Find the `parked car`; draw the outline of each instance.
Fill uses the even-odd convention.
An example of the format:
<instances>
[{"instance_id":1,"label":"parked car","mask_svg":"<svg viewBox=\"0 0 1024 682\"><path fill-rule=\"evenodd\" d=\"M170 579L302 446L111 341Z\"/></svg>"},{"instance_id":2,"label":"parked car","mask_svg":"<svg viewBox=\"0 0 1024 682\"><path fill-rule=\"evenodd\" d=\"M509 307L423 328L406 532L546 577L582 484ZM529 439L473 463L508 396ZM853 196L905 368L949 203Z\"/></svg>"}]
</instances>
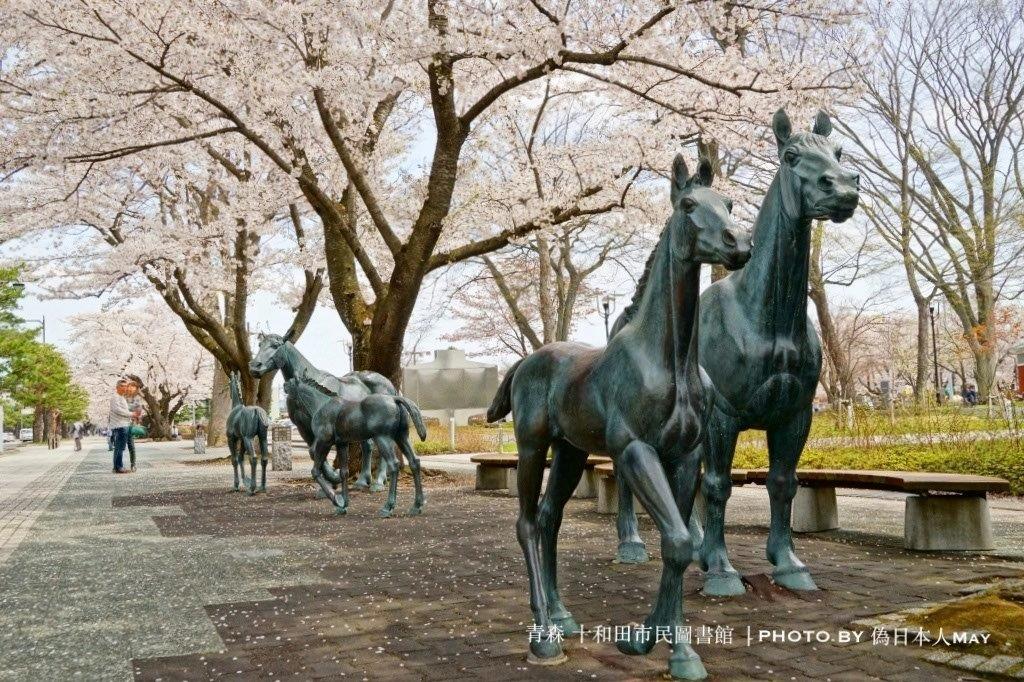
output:
<instances>
[{"instance_id":1,"label":"parked car","mask_svg":"<svg viewBox=\"0 0 1024 682\"><path fill-rule=\"evenodd\" d=\"M14 433L10 432L3 432L3 440L5 443L12 442L17 442L18 440Z\"/></svg>"},{"instance_id":2,"label":"parked car","mask_svg":"<svg viewBox=\"0 0 1024 682\"><path fill-rule=\"evenodd\" d=\"M22 428L19 433L19 439L23 442L29 442L33 441L34 437L33 428Z\"/></svg>"}]
</instances>

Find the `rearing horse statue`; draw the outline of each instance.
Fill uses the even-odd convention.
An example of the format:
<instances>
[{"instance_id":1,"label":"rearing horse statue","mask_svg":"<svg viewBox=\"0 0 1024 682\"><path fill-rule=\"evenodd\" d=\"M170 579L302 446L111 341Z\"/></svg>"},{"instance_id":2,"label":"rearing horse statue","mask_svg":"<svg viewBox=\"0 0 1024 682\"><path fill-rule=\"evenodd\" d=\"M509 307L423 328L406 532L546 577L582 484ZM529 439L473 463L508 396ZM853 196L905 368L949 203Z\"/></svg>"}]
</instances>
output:
<instances>
[{"instance_id":1,"label":"rearing horse statue","mask_svg":"<svg viewBox=\"0 0 1024 682\"><path fill-rule=\"evenodd\" d=\"M518 451L518 486L520 510L516 532L526 560L534 625L546 634L555 624L568 634L580 628L560 599L557 586L557 538L565 505L579 481L589 453L607 453L656 522L662 537L663 572L655 606L645 622L650 630L633 630L629 639L617 644L627 654L647 654L658 640L642 634L682 625L682 578L693 553L686 524L699 476L698 446L706 413L705 380L697 363L697 319L701 263L719 263L738 269L750 256L750 234L737 229L729 214L730 201L710 188L713 173L707 159L700 162L696 176L691 177L681 157L675 157L671 193L673 211L651 261L648 283L632 321L602 349L570 342L550 343L514 365L504 378L486 416L493 422L513 411ZM682 679L701 679L707 674L699 658L686 641L673 641L669 671ZM531 640L528 662L552 665L565 660L558 638ZM542 503L537 507L549 446L555 454Z\"/></svg>"},{"instance_id":2,"label":"rearing horse statue","mask_svg":"<svg viewBox=\"0 0 1024 682\"><path fill-rule=\"evenodd\" d=\"M291 342L289 333L282 337L275 334L260 335L258 352L249 364L250 373L255 377L259 377L275 369L280 369L286 380L294 378L317 388L327 394L349 400L358 400L371 395L385 395L396 397L400 395L390 380L378 373L369 371L353 371L340 378L314 367L297 349ZM358 489L368 487L375 492L383 490L383 485L386 475L386 462L382 459L379 465L377 479L371 482L371 454L369 442L362 442L361 447L361 471L354 485ZM313 437L309 425L293 420L303 439L310 445Z\"/></svg>"},{"instance_id":3,"label":"rearing horse statue","mask_svg":"<svg viewBox=\"0 0 1024 682\"><path fill-rule=\"evenodd\" d=\"M698 560L706 573L704 593L715 596L741 595L745 590L739 575L729 562L724 537L724 510L731 491L731 468L739 432L751 429L766 430L769 455L770 528L766 556L773 565L774 582L794 590L813 590L817 588L807 569L794 552L791 535L791 504L797 488L796 468L810 429L813 398L819 381L822 358L818 336L806 313L811 221L818 220L846 221L853 215L859 201L859 176L840 167L841 149L827 138L833 128L828 116L820 111L810 132L794 132L785 110L778 110L772 123L781 162L755 221L753 255L745 268L711 285L701 297L700 328L700 363L713 384L714 405L702 445L704 470L702 489L706 499L707 516ZM620 486L619 507L620 554L640 541L628 486Z\"/></svg>"}]
</instances>

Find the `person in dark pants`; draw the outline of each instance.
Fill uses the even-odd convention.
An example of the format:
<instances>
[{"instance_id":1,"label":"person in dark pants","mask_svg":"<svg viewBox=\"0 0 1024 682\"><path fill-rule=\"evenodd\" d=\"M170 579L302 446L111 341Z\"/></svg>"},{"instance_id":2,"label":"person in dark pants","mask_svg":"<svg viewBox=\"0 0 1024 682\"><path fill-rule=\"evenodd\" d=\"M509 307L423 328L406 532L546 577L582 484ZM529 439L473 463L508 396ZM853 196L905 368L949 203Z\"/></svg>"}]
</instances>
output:
<instances>
[{"instance_id":1,"label":"person in dark pants","mask_svg":"<svg viewBox=\"0 0 1024 682\"><path fill-rule=\"evenodd\" d=\"M132 422L126 430L126 443L130 458L130 471L136 472L136 453L133 429L136 424L140 423L143 410L143 403L139 391L139 387L137 383L133 381L129 381L126 387L126 401L132 414Z\"/></svg>"},{"instance_id":2,"label":"person in dark pants","mask_svg":"<svg viewBox=\"0 0 1024 682\"><path fill-rule=\"evenodd\" d=\"M128 381L122 379L117 382L116 389L116 395L111 398L109 414L109 424L112 434L114 447L113 462L113 472L118 474L131 472L123 467L123 456L126 445L127 429L130 428L132 415L125 397Z\"/></svg>"}]
</instances>

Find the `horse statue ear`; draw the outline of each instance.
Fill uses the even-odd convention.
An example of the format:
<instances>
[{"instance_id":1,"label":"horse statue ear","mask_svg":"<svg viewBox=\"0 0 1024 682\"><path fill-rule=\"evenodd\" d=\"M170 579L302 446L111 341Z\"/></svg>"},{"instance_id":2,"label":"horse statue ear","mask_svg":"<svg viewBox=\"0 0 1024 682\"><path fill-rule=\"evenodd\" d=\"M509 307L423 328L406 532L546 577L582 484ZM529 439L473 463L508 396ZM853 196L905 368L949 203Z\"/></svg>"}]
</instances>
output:
<instances>
[{"instance_id":1,"label":"horse statue ear","mask_svg":"<svg viewBox=\"0 0 1024 682\"><path fill-rule=\"evenodd\" d=\"M773 116L772 125L777 142L780 148L784 146L792 134L792 126L789 118L784 109L778 109Z\"/></svg>"},{"instance_id":2,"label":"horse statue ear","mask_svg":"<svg viewBox=\"0 0 1024 682\"><path fill-rule=\"evenodd\" d=\"M676 206L690 178L689 172L685 160L681 154L677 154L674 158L672 167L671 198L672 205Z\"/></svg>"},{"instance_id":3,"label":"horse statue ear","mask_svg":"<svg viewBox=\"0 0 1024 682\"><path fill-rule=\"evenodd\" d=\"M812 132L822 136L827 136L831 133L833 128L829 116L823 111L819 111L815 117Z\"/></svg>"},{"instance_id":4,"label":"horse statue ear","mask_svg":"<svg viewBox=\"0 0 1024 682\"><path fill-rule=\"evenodd\" d=\"M696 176L699 180L700 184L705 187L711 187L714 179L714 170L710 160L705 157L701 157L699 161Z\"/></svg>"}]
</instances>

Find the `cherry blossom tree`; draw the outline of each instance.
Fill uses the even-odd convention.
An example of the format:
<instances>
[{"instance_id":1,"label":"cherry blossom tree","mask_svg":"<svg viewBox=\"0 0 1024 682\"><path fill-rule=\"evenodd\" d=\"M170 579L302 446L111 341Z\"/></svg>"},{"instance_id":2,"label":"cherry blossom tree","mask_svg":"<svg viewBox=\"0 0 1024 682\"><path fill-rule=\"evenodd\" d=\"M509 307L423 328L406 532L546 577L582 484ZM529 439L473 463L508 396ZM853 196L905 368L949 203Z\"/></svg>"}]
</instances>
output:
<instances>
[{"instance_id":1,"label":"cherry blossom tree","mask_svg":"<svg viewBox=\"0 0 1024 682\"><path fill-rule=\"evenodd\" d=\"M1 76L8 173L44 163L62 164L81 179L122 160L146 158L158 169L174 158L193 159L204 153L224 155L241 140L282 175L320 218L332 300L355 345L355 365L398 379L403 337L425 278L442 268L494 252L535 231L618 209L637 173L665 167L680 143L703 133L725 146L735 146L777 106L811 107L829 101L849 83L839 57L845 53L843 27L854 8L826 0L680 3L642 2L493 3L476 0L346 2L338 1L201 0L185 5L167 0L12 0L0 12L6 49ZM604 109L585 137L533 160L511 159L504 130L507 112L536 112L548 91L567 92L579 88ZM536 196L536 174L570 178L542 197Z\"/></svg>"},{"instance_id":2,"label":"cherry blossom tree","mask_svg":"<svg viewBox=\"0 0 1024 682\"><path fill-rule=\"evenodd\" d=\"M104 424L114 384L121 377L131 377L140 384L140 394L145 402L150 436L157 438L167 438L176 415L189 399L202 398L210 394L213 372L213 358L187 331L183 322L161 302L150 300L141 305L76 316L70 320L75 340L70 353L73 377L86 390L90 399L89 415L97 424Z\"/></svg>"}]
</instances>

